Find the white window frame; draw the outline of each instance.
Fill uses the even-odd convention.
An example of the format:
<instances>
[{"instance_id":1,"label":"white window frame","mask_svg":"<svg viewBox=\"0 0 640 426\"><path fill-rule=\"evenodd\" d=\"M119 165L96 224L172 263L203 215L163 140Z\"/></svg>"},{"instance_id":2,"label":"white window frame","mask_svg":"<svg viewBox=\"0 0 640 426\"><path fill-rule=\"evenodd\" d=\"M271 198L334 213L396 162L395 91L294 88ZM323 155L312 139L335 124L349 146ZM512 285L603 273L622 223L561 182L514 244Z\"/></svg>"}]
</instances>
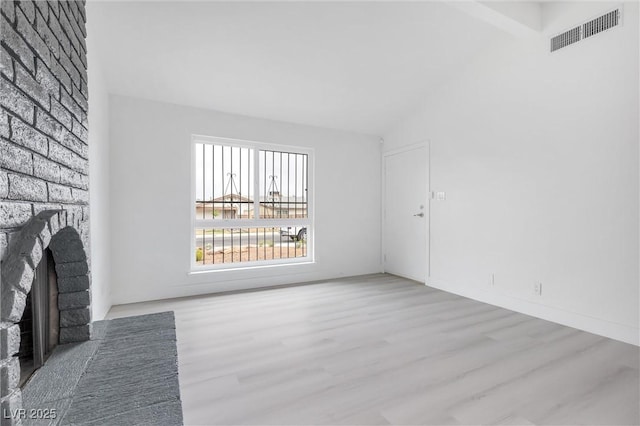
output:
<instances>
[{"instance_id":1,"label":"white window frame","mask_svg":"<svg viewBox=\"0 0 640 426\"><path fill-rule=\"evenodd\" d=\"M276 265L291 265L315 262L314 250L314 148L285 145L192 134L191 139L191 192L190 215L191 235L189 255L190 272L221 271L268 267ZM254 200L254 213L257 217L250 219L196 219L196 144L222 145L227 146L254 149L254 180L253 184ZM254 261L247 261L227 263L198 265L195 258L196 246L196 228L216 228L220 229L243 228L259 228L262 227L280 228L285 227L307 227L307 255L303 257ZM307 197L307 218L260 218L260 176L259 154L260 150L275 151L281 151L307 155L308 166Z\"/></svg>"}]
</instances>

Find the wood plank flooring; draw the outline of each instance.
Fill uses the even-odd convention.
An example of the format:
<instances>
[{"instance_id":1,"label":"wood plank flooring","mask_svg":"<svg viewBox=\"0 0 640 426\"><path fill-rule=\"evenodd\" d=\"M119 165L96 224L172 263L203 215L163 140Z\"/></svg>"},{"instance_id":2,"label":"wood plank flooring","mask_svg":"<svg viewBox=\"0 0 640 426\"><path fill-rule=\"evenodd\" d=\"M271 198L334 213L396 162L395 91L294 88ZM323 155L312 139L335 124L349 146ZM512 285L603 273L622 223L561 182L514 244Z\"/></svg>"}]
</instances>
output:
<instances>
[{"instance_id":1,"label":"wood plank flooring","mask_svg":"<svg viewBox=\"0 0 640 426\"><path fill-rule=\"evenodd\" d=\"M234 294L205 296L114 306L107 318L173 310L176 316L179 369L185 425L312 425L475 424L523 425L536 424L640 424L639 351L637 347L457 296L397 277L380 274L305 285Z\"/></svg>"}]
</instances>

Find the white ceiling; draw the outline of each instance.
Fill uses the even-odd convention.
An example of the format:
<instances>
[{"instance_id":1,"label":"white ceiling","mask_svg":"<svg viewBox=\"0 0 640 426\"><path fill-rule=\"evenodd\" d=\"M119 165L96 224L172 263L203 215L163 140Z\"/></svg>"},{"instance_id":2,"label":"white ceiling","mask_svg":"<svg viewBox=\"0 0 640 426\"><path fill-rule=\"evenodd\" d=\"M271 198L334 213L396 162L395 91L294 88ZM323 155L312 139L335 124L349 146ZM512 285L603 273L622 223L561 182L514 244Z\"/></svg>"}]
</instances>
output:
<instances>
[{"instance_id":1,"label":"white ceiling","mask_svg":"<svg viewBox=\"0 0 640 426\"><path fill-rule=\"evenodd\" d=\"M99 57L111 93L212 109L231 113L379 135L392 126L451 75L489 48L508 39L510 35L443 2L257 2L88 2L88 32L94 39L97 52L88 52Z\"/></svg>"}]
</instances>

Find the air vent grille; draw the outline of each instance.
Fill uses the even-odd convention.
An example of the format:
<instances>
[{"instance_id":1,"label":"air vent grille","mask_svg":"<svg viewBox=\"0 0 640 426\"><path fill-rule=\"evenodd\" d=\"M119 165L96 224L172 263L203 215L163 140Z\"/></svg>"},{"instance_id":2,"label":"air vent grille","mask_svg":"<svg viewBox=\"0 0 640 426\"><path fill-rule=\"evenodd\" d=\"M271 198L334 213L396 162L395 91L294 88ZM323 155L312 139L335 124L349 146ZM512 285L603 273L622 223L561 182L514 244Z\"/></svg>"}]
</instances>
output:
<instances>
[{"instance_id":1,"label":"air vent grille","mask_svg":"<svg viewBox=\"0 0 640 426\"><path fill-rule=\"evenodd\" d=\"M619 10L615 10L613 11L593 20L583 24L583 38L587 38L594 35L618 25L619 21Z\"/></svg>"},{"instance_id":2,"label":"air vent grille","mask_svg":"<svg viewBox=\"0 0 640 426\"><path fill-rule=\"evenodd\" d=\"M565 47L577 42L581 40L581 27L576 27L556 36L551 39L551 53L557 50Z\"/></svg>"},{"instance_id":3,"label":"air vent grille","mask_svg":"<svg viewBox=\"0 0 640 426\"><path fill-rule=\"evenodd\" d=\"M550 39L550 51L553 52L573 44L607 30L620 25L621 21L621 13L620 9L616 9L599 17L582 24L555 36Z\"/></svg>"}]
</instances>

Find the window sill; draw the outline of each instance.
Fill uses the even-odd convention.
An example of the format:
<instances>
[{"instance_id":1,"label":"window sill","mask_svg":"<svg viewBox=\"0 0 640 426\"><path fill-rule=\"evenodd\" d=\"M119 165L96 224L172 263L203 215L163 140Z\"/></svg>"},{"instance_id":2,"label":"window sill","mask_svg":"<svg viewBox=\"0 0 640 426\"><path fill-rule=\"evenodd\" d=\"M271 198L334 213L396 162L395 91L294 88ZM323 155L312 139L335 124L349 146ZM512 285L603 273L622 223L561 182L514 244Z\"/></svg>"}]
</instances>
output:
<instances>
[{"instance_id":1,"label":"window sill","mask_svg":"<svg viewBox=\"0 0 640 426\"><path fill-rule=\"evenodd\" d=\"M234 272L244 271L261 270L273 268L294 267L304 265L312 265L316 263L315 260L307 259L302 259L298 261L289 261L280 263L258 264L254 264L242 266L223 266L223 265L211 267L204 267L192 268L188 273L189 276L194 276L213 273Z\"/></svg>"}]
</instances>

